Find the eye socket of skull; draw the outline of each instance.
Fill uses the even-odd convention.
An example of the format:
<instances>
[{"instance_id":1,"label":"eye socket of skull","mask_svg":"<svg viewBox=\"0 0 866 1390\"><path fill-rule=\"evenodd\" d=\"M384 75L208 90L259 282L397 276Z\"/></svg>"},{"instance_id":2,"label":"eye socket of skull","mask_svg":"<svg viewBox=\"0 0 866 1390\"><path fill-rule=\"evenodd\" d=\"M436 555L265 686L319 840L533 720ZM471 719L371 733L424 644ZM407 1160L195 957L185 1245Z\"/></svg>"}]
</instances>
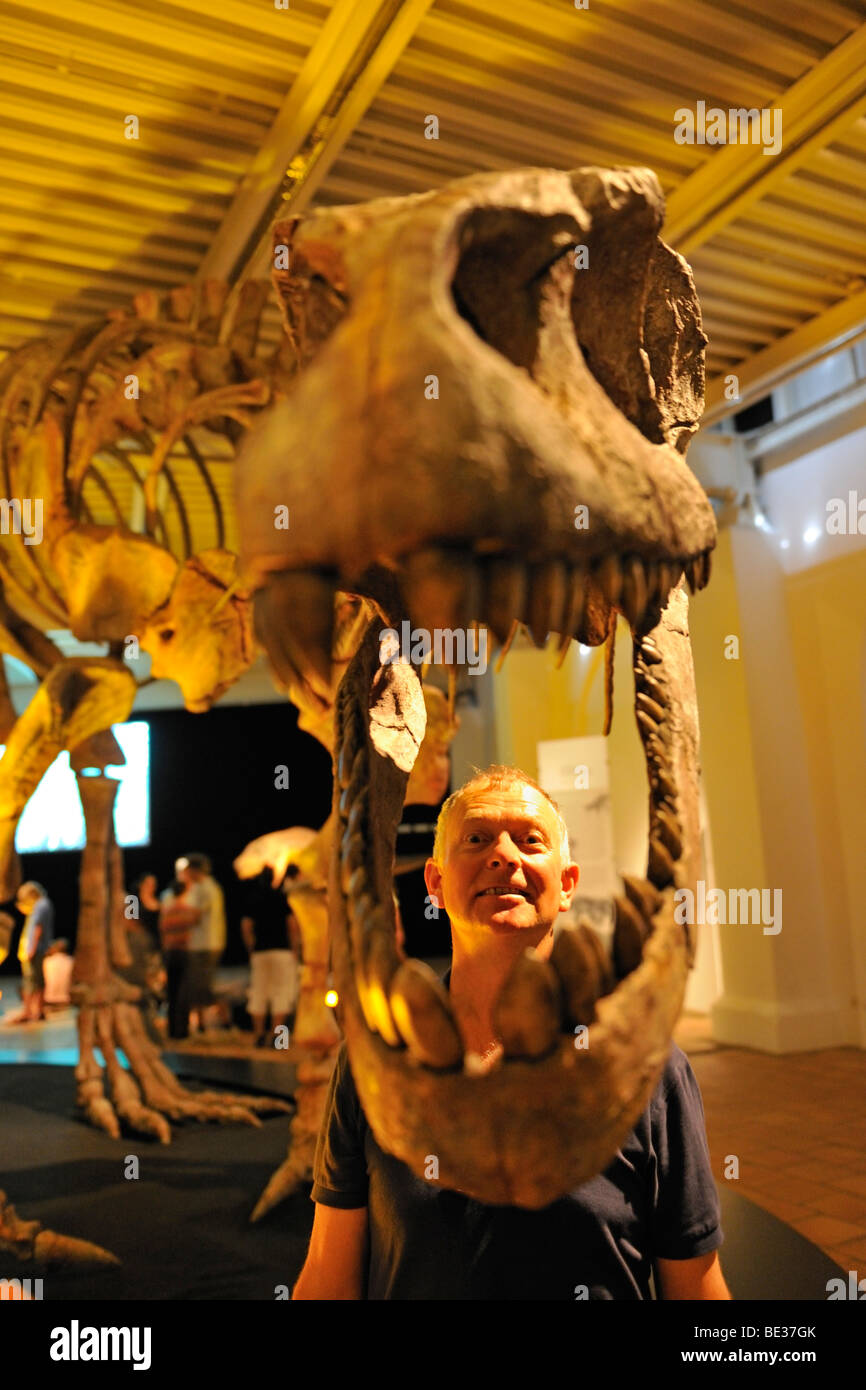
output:
<instances>
[{"instance_id":1,"label":"eye socket of skull","mask_svg":"<svg viewBox=\"0 0 866 1390\"><path fill-rule=\"evenodd\" d=\"M704 336L696 293L687 264L660 240L661 193L654 175L644 170L586 171L572 177L573 189L586 209L586 232L570 214L546 215L513 208L479 208L468 215L459 232L460 252L451 287L455 308L481 340L536 380L545 375L537 370L545 324L557 314L562 296L570 294L573 332L586 366L618 409L654 444L669 443L683 453L701 415L704 387ZM585 246L586 266L573 254Z\"/></svg>"},{"instance_id":2,"label":"eye socket of skull","mask_svg":"<svg viewBox=\"0 0 866 1390\"><path fill-rule=\"evenodd\" d=\"M460 230L461 251L450 289L458 312L482 340L514 364L532 374L539 351L539 337L544 315L543 302L547 272L568 253L580 236L576 220L568 214L545 216L514 209L480 208L469 214Z\"/></svg>"}]
</instances>

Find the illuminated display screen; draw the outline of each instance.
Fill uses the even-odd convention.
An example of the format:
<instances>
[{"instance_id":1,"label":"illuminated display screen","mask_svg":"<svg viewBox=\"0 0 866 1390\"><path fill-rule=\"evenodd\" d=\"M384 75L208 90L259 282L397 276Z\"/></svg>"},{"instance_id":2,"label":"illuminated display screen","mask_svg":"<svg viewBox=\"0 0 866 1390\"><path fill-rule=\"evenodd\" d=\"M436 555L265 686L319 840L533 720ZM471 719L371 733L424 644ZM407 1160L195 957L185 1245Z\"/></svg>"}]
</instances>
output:
<instances>
[{"instance_id":1,"label":"illuminated display screen","mask_svg":"<svg viewBox=\"0 0 866 1390\"><path fill-rule=\"evenodd\" d=\"M70 766L69 753L63 752L52 764L25 808L17 828L15 846L20 854L60 850L81 850L85 844L85 823L75 775ZM126 765L108 767L105 772L119 781L114 813L115 833L118 844L123 847L146 845L150 843L150 798L149 794L150 728L148 722L138 720L112 726L113 732L125 755Z\"/></svg>"}]
</instances>

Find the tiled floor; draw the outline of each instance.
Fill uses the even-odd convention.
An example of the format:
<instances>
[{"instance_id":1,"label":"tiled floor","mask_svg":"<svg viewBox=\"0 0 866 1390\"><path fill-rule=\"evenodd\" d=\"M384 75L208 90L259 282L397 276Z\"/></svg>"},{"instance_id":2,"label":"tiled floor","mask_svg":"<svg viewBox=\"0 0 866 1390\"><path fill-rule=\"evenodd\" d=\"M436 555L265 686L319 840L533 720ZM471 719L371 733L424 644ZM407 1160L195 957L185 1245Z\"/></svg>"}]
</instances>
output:
<instances>
[{"instance_id":1,"label":"tiled floor","mask_svg":"<svg viewBox=\"0 0 866 1390\"><path fill-rule=\"evenodd\" d=\"M709 1038L706 1019L686 1015L674 1035L689 1057L703 1094L712 1166L719 1182L724 1182L729 1155L739 1159L738 1191L791 1225L823 1250L843 1268L866 1274L866 1052L851 1047L777 1057L744 1049L717 1047Z\"/></svg>"}]
</instances>

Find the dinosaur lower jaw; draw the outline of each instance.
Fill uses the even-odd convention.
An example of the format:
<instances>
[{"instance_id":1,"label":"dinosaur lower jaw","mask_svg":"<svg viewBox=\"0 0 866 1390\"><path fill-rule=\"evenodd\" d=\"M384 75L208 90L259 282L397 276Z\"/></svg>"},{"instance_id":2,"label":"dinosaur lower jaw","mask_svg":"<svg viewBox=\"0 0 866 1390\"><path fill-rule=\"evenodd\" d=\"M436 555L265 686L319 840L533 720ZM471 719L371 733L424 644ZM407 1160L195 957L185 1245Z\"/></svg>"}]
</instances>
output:
<instances>
[{"instance_id":1,"label":"dinosaur lower jaw","mask_svg":"<svg viewBox=\"0 0 866 1390\"><path fill-rule=\"evenodd\" d=\"M508 986L496 1012L504 1054L493 1070L482 1070L463 1042L448 994L422 961L400 961L395 942L392 878L394 848L408 773L423 732L423 701L417 676L407 663L380 664L379 623L373 623L340 688L337 704L336 848L331 881L332 952L352 1070L365 1112L379 1143L428 1179L433 1156L440 1183L488 1203L541 1207L604 1169L648 1102L665 1060L682 1001L691 951L686 928L674 921L674 892L697 877L697 734L685 592L677 588L652 635L634 640L636 715L646 757L650 795L650 837L647 879L625 879L626 895L617 901L613 959L607 962L587 938L561 933L550 962L529 960Z\"/></svg>"}]
</instances>

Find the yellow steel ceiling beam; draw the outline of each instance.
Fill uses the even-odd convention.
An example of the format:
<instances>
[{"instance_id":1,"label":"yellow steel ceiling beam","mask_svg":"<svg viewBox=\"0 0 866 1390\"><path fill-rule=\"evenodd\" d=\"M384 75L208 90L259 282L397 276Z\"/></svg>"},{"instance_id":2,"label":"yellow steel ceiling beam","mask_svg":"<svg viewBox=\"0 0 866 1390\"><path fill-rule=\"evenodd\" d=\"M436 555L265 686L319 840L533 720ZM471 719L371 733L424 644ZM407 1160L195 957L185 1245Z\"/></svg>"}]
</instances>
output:
<instances>
[{"instance_id":1,"label":"yellow steel ceiling beam","mask_svg":"<svg viewBox=\"0 0 866 1390\"><path fill-rule=\"evenodd\" d=\"M850 127L866 110L866 23L825 56L777 100L774 109L782 112L782 145L778 155L765 155L761 145L739 143L722 147L689 176L667 200L667 214L663 234L667 242L686 256L782 183L796 169Z\"/></svg>"},{"instance_id":2,"label":"yellow steel ceiling beam","mask_svg":"<svg viewBox=\"0 0 866 1390\"><path fill-rule=\"evenodd\" d=\"M336 0L247 175L243 178L224 220L202 264L199 274L236 281L248 270L256 269L267 250L261 246L276 213L298 210L308 202L382 86L432 4L432 0Z\"/></svg>"},{"instance_id":3,"label":"yellow steel ceiling beam","mask_svg":"<svg viewBox=\"0 0 866 1390\"><path fill-rule=\"evenodd\" d=\"M738 398L732 401L725 398L726 379L719 376L709 383L706 394L706 406L701 425L709 425L768 393L797 372L815 364L836 351L866 336L866 290L861 290L829 308L742 363L731 368L738 378Z\"/></svg>"}]
</instances>

